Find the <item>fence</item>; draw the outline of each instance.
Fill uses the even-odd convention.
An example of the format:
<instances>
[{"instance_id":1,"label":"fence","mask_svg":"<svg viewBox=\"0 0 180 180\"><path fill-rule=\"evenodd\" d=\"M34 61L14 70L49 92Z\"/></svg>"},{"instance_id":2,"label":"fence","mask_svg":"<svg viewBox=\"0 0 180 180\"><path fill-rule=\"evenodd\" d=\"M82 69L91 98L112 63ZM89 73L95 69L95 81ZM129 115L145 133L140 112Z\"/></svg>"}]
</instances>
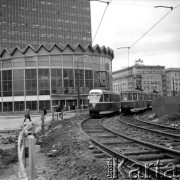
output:
<instances>
[{"instance_id":1,"label":"fence","mask_svg":"<svg viewBox=\"0 0 180 180\"><path fill-rule=\"evenodd\" d=\"M63 111L63 110L60 112L51 112L53 113L49 115L53 115L52 116L53 121L55 119L59 120L63 120L64 117L73 114L71 113L76 113L76 117L78 112L88 111L90 109L86 108L88 109L79 109L68 111Z\"/></svg>"},{"instance_id":2,"label":"fence","mask_svg":"<svg viewBox=\"0 0 180 180\"><path fill-rule=\"evenodd\" d=\"M180 96L173 96L169 97L164 97L158 98L152 101L152 108L153 112L157 114L157 116L162 117L160 116L169 115L175 113L180 113Z\"/></svg>"}]
</instances>

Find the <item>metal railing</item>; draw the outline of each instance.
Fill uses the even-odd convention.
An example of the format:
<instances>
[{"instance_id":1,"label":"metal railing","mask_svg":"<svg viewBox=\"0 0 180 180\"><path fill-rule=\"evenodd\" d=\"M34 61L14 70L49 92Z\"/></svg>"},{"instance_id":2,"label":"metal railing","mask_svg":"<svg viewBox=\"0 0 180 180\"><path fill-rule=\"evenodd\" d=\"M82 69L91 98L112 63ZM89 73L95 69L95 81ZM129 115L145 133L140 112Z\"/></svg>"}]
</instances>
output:
<instances>
[{"instance_id":1,"label":"metal railing","mask_svg":"<svg viewBox=\"0 0 180 180\"><path fill-rule=\"evenodd\" d=\"M36 175L35 160L35 138L33 134L34 130L34 123L32 122L30 123L24 127L24 128L20 133L19 137L18 138L18 152L19 170L19 174L18 172L19 178L21 180L34 180Z\"/></svg>"}]
</instances>

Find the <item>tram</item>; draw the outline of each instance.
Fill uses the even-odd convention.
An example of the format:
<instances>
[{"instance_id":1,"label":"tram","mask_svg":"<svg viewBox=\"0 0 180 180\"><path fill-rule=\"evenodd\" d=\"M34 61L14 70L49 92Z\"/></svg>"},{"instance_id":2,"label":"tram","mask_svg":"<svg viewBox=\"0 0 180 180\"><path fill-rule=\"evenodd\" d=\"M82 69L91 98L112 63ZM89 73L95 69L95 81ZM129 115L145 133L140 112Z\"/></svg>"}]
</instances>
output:
<instances>
[{"instance_id":1,"label":"tram","mask_svg":"<svg viewBox=\"0 0 180 180\"><path fill-rule=\"evenodd\" d=\"M120 95L121 94L110 91L99 89L92 89L89 93L88 100L89 98L89 114L91 117L96 116L101 116L110 114L115 113L119 113L120 111Z\"/></svg>"},{"instance_id":2,"label":"tram","mask_svg":"<svg viewBox=\"0 0 180 180\"><path fill-rule=\"evenodd\" d=\"M144 93L144 92L137 90L130 90L132 91L128 90L130 91L125 91L120 93L121 97L121 112L125 113L132 112L138 112L138 111L147 109L147 94Z\"/></svg>"}]
</instances>

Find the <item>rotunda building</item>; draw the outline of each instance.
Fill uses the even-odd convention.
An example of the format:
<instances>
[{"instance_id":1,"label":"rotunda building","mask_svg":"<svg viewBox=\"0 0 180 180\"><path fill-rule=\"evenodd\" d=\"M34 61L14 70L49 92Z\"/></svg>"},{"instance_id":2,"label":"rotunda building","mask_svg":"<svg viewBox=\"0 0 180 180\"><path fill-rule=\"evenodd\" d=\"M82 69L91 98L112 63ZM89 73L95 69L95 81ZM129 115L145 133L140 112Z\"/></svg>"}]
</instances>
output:
<instances>
[{"instance_id":1,"label":"rotunda building","mask_svg":"<svg viewBox=\"0 0 180 180\"><path fill-rule=\"evenodd\" d=\"M0 100L0 112L14 112L25 111L26 107L33 111L41 111L44 107L48 110L52 110L52 106L57 106L66 110L71 110L80 103L82 107L86 108L88 103L88 93L91 89L96 88L112 90L112 60L114 56L112 49L98 46L100 45L93 46L89 45L83 46L81 44L71 45L67 44L63 47L56 44L49 48L44 45L39 46L36 50L30 44L23 50L17 47L11 50L3 49L0 53L0 87L1 91Z\"/></svg>"}]
</instances>

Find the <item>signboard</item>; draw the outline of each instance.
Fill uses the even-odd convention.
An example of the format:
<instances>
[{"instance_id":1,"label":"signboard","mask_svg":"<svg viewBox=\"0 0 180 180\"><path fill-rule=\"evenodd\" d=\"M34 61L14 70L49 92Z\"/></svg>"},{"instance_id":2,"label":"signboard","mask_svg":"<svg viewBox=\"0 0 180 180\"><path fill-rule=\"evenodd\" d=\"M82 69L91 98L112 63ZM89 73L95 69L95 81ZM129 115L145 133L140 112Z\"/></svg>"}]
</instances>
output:
<instances>
[{"instance_id":1,"label":"signboard","mask_svg":"<svg viewBox=\"0 0 180 180\"><path fill-rule=\"evenodd\" d=\"M78 88L76 87L59 87L58 89L57 87L56 94L77 94L78 92ZM82 94L88 94L90 90L90 88L86 87L80 87L79 91L81 95Z\"/></svg>"}]
</instances>

